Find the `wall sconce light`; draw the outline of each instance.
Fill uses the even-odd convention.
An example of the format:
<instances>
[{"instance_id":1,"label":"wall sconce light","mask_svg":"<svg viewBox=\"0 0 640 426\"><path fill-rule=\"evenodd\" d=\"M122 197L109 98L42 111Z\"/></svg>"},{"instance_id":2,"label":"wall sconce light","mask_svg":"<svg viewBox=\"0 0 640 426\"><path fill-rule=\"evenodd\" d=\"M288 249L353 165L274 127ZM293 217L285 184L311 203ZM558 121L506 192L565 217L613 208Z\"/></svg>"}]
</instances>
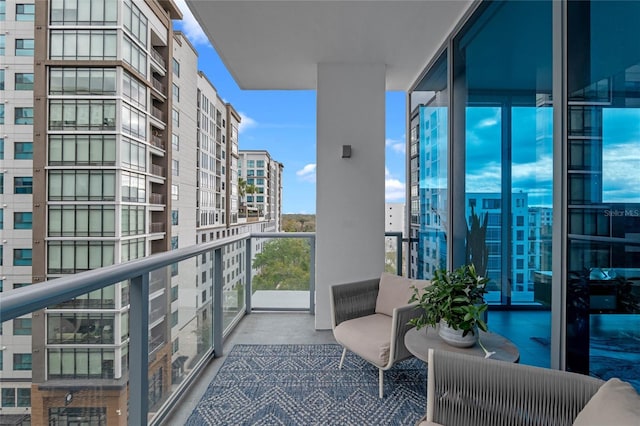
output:
<instances>
[{"instance_id":1,"label":"wall sconce light","mask_svg":"<svg viewBox=\"0 0 640 426\"><path fill-rule=\"evenodd\" d=\"M342 145L342 158L351 158L352 153L352 149L351 145Z\"/></svg>"}]
</instances>

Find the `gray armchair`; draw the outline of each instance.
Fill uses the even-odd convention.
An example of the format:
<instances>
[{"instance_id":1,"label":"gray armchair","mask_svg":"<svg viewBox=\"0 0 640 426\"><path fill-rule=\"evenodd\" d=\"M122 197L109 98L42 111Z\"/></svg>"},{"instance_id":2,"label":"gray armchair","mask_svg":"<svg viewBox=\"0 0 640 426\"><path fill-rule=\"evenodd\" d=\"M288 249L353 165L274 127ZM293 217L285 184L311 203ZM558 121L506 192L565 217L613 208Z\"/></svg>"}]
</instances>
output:
<instances>
[{"instance_id":1,"label":"gray armchair","mask_svg":"<svg viewBox=\"0 0 640 426\"><path fill-rule=\"evenodd\" d=\"M412 326L408 325L409 320L420 314L420 309L407 303L412 293L411 286L423 287L428 282L411 280L401 277L384 273L381 278L351 283L335 285L331 287L331 306L333 323L332 327L335 338L344 348L339 367L341 370L348 349L379 369L379 398L384 397L383 385L384 371L389 369L397 362L412 356L403 343L405 334Z\"/></svg>"},{"instance_id":2,"label":"gray armchair","mask_svg":"<svg viewBox=\"0 0 640 426\"><path fill-rule=\"evenodd\" d=\"M602 408L595 409L607 420L596 420L593 414L583 414L595 422L578 422L577 417L606 381L591 377L569 372L504 362L456 353L430 349L428 361L427 414L419 426L444 425L448 426L545 425L564 426L617 424L615 425L640 424L640 418L636 418L638 423L629 423L616 416L626 411L619 404L612 414L604 414ZM609 392L615 402L607 402L603 405L611 407L626 399L618 396L629 390L625 389L621 393ZM605 400L609 398L602 390L601 394ZM612 388L623 382L612 382ZM629 393L631 399L634 392ZM630 406L634 405L632 398Z\"/></svg>"}]
</instances>

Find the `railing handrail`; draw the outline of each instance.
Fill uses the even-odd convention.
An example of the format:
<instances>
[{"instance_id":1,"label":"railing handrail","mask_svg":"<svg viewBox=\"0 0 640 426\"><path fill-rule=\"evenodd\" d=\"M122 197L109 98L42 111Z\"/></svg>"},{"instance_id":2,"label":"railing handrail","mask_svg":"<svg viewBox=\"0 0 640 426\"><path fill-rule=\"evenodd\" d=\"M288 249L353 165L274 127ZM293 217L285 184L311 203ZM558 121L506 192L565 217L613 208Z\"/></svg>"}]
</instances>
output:
<instances>
[{"instance_id":1,"label":"railing handrail","mask_svg":"<svg viewBox=\"0 0 640 426\"><path fill-rule=\"evenodd\" d=\"M31 313L105 287L161 268L241 240L247 240L253 238L315 238L315 233L309 232L271 232L267 233L247 233L216 240L208 243L200 244L155 254L147 257L62 277L3 292L0 297L0 323Z\"/></svg>"}]
</instances>

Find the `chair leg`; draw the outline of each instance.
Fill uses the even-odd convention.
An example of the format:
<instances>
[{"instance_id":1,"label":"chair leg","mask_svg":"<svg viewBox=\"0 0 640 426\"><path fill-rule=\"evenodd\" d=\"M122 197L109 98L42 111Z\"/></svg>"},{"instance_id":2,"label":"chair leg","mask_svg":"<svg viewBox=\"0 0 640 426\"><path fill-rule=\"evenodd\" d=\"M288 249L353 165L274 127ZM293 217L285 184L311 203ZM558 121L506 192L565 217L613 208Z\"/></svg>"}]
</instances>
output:
<instances>
[{"instance_id":1,"label":"chair leg","mask_svg":"<svg viewBox=\"0 0 640 426\"><path fill-rule=\"evenodd\" d=\"M382 399L383 397L383 385L384 373L383 369L379 369L379 398Z\"/></svg>"},{"instance_id":2,"label":"chair leg","mask_svg":"<svg viewBox=\"0 0 640 426\"><path fill-rule=\"evenodd\" d=\"M343 351L339 365L339 369L342 369L344 360L346 356L347 350L348 349L344 348Z\"/></svg>"}]
</instances>

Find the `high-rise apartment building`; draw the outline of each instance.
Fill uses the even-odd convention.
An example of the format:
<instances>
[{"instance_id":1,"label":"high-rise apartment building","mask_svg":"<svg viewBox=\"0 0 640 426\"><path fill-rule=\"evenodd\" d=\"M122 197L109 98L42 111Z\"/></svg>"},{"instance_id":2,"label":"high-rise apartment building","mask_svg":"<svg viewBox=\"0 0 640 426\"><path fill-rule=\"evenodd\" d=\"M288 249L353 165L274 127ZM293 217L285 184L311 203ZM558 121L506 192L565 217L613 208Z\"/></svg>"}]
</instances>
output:
<instances>
[{"instance_id":1,"label":"high-rise apartment building","mask_svg":"<svg viewBox=\"0 0 640 426\"><path fill-rule=\"evenodd\" d=\"M276 231L275 218L249 224L239 218L238 149L240 114L218 96L216 89L198 67L198 53L183 34L172 30L171 20L182 16L172 1L107 0L95 2L53 0L43 2L0 0L0 59L0 191L2 198L0 205L0 292L157 253L253 231ZM33 314L3 325L0 365L2 376L0 415L3 420L35 424L64 423L70 420L100 424L122 424L127 398L129 304L127 283L121 283ZM212 258L185 261L149 275L149 405L152 412L184 377L185 361L200 358L187 343L212 315ZM245 246L239 244L225 248L225 310L240 309L244 292ZM270 193L272 203L281 201L281 165L267 173L278 193ZM195 322L183 314L197 311Z\"/></svg>"},{"instance_id":2,"label":"high-rise apartment building","mask_svg":"<svg viewBox=\"0 0 640 426\"><path fill-rule=\"evenodd\" d=\"M33 142L33 127L34 121L33 98L34 76L33 72L34 40L33 32L35 8L34 1L3 1L0 7L0 115L0 291L6 291L31 284L32 266L32 240ZM32 366L31 337L32 322L31 314L3 324L0 340L0 374L2 381L0 402L2 406L1 414L17 421L27 413L31 404L31 370Z\"/></svg>"},{"instance_id":3,"label":"high-rise apartment building","mask_svg":"<svg viewBox=\"0 0 640 426\"><path fill-rule=\"evenodd\" d=\"M180 11L172 1L154 1L106 0L98 2L52 0L37 2L31 44L34 72L33 180L33 283L54 279L60 276L128 261L172 248L171 221L171 200L175 197L172 170L172 134L178 120L172 101L173 74L172 70L173 36L171 19L181 18ZM31 399L33 424L62 423L75 419L84 422L119 424L118 412L126 405L128 358L128 289L125 282L34 314L32 343L33 361ZM171 362L170 327L166 310L168 295L168 272L150 278L150 407L159 402L170 386ZM75 388L101 388L100 399L88 391L74 392ZM16 40L16 47L27 48L30 42ZM81 407L64 405L71 396Z\"/></svg>"},{"instance_id":4,"label":"high-rise apartment building","mask_svg":"<svg viewBox=\"0 0 640 426\"><path fill-rule=\"evenodd\" d=\"M282 190L282 172L284 165L272 159L268 151L258 150L240 150L239 176L245 182L244 194L242 198L241 213L240 217L247 222L255 221L261 218L267 221L275 221L277 229L280 229L281 220Z\"/></svg>"}]
</instances>

